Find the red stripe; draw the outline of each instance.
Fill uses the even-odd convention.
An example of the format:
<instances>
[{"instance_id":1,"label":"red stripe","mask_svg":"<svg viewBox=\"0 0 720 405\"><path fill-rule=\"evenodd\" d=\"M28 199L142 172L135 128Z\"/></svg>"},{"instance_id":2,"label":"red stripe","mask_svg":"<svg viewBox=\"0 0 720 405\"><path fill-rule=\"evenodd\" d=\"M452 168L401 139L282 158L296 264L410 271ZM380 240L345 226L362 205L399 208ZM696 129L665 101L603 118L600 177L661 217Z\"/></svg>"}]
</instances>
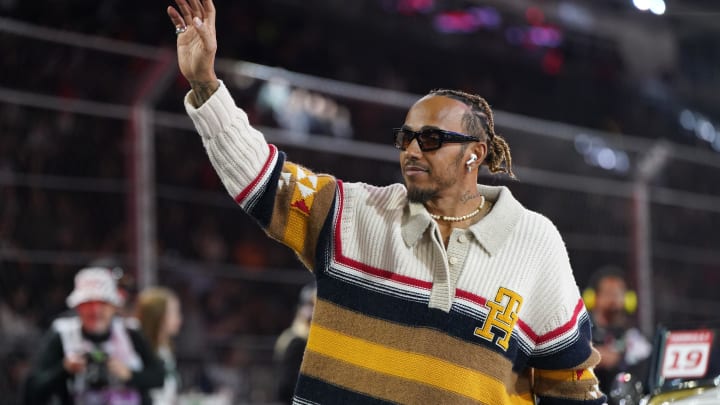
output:
<instances>
[{"instance_id":1,"label":"red stripe","mask_svg":"<svg viewBox=\"0 0 720 405\"><path fill-rule=\"evenodd\" d=\"M369 266L358 261L343 256L342 251L341 228L342 216L344 200L344 193L342 181L337 180L339 194L338 207L338 215L335 228L335 260L342 264L368 274L398 282L404 284L429 290L432 288L433 283L401 275L385 270ZM576 326L577 320L584 306L582 299L579 299L574 311L573 315L569 321L557 328L542 335L535 333L522 319L518 319L518 327L537 345L553 339L571 330ZM482 306L486 305L487 299L467 291L456 289L456 297L470 301Z\"/></svg>"},{"instance_id":2,"label":"red stripe","mask_svg":"<svg viewBox=\"0 0 720 405\"><path fill-rule=\"evenodd\" d=\"M271 164L274 158L277 153L277 149L273 144L268 144L270 154L259 174L249 185L238 194L235 198L236 203L240 204L252 191L263 177L266 175L267 171L271 169Z\"/></svg>"},{"instance_id":3,"label":"red stripe","mask_svg":"<svg viewBox=\"0 0 720 405\"><path fill-rule=\"evenodd\" d=\"M456 297L462 298L480 305L485 306L487 299L478 295L462 290L457 289L456 292Z\"/></svg>"},{"instance_id":4,"label":"red stripe","mask_svg":"<svg viewBox=\"0 0 720 405\"><path fill-rule=\"evenodd\" d=\"M522 320L518 320L519 327L525 332L527 336L535 342L535 344L542 344L559 336L566 333L575 327L577 323L577 320L584 306L582 299L579 299L574 311L572 318L567 322L559 327L544 334L539 336L526 324Z\"/></svg>"},{"instance_id":5,"label":"red stripe","mask_svg":"<svg viewBox=\"0 0 720 405\"><path fill-rule=\"evenodd\" d=\"M346 266L354 268L362 272L386 279L395 281L403 284L428 290L432 289L432 283L402 275L382 269L372 267L360 262L350 259L338 254L337 261Z\"/></svg>"},{"instance_id":6,"label":"red stripe","mask_svg":"<svg viewBox=\"0 0 720 405\"><path fill-rule=\"evenodd\" d=\"M361 262L345 257L342 253L341 226L344 201L344 192L342 180L337 180L339 194L338 207L338 217L336 222L335 235L335 261L344 265L355 269L362 272L386 279L395 281L407 285L421 288L429 290L432 288L432 283L425 281L401 275L385 270L369 266Z\"/></svg>"}]
</instances>

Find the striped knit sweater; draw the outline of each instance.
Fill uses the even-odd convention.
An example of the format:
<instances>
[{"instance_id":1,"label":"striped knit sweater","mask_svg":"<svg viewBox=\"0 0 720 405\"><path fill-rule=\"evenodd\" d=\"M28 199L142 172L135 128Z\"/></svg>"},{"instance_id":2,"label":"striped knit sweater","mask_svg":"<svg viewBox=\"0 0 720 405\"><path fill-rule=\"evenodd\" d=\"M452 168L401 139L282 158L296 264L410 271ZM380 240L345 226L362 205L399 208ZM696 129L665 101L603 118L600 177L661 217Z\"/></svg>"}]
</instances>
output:
<instances>
[{"instance_id":1,"label":"striped knit sweater","mask_svg":"<svg viewBox=\"0 0 720 405\"><path fill-rule=\"evenodd\" d=\"M262 134L249 125L246 114L236 106L224 84L197 110L185 99L186 108L200 135L212 163L231 196L272 237L292 248L317 278L317 304L293 402L299 404L372 404L395 403L418 404L533 404L536 398L540 404L602 404L605 398L599 392L592 368L600 358L590 344L590 322L576 285L562 239L550 220L521 206L506 187L477 186L493 207L480 222L465 230L455 229L446 249L436 224L421 204L408 203L405 186L398 184L385 187L343 182L331 176L316 173L286 160L284 154L265 142Z\"/></svg>"}]
</instances>

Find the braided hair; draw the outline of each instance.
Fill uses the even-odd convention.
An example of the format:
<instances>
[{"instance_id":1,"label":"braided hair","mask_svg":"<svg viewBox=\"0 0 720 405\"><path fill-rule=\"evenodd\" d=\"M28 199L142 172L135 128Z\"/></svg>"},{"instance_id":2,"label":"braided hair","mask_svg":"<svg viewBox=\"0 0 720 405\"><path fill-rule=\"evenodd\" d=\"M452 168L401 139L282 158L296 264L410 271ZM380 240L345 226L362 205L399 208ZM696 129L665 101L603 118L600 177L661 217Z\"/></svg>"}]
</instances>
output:
<instances>
[{"instance_id":1,"label":"braided hair","mask_svg":"<svg viewBox=\"0 0 720 405\"><path fill-rule=\"evenodd\" d=\"M509 146L503 137L495 133L493 114L491 109L486 100L479 96L463 92L458 90L444 89L436 89L431 91L428 95L442 96L451 98L462 102L471 107L469 112L465 113L462 119L462 123L469 135L477 136L481 139L486 140L488 144L488 149L487 156L484 163L492 174L502 172L508 174L511 178L515 178L512 168L512 159Z\"/></svg>"}]
</instances>

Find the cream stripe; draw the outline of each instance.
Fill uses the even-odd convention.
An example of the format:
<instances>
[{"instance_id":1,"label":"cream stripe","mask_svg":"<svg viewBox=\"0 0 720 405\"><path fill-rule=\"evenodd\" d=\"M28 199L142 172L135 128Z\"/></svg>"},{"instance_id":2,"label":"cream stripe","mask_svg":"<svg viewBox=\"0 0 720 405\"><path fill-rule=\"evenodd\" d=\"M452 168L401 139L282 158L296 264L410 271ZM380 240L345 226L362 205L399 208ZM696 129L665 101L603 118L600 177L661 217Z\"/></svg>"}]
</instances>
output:
<instances>
[{"instance_id":1,"label":"cream stripe","mask_svg":"<svg viewBox=\"0 0 720 405\"><path fill-rule=\"evenodd\" d=\"M335 359L382 373L423 383L460 394L479 401L485 401L492 400L491 404L525 403L528 399L516 395L510 396L502 383L483 374L439 359L423 355L393 349L335 332L315 324L311 329L307 350L328 356Z\"/></svg>"}]
</instances>

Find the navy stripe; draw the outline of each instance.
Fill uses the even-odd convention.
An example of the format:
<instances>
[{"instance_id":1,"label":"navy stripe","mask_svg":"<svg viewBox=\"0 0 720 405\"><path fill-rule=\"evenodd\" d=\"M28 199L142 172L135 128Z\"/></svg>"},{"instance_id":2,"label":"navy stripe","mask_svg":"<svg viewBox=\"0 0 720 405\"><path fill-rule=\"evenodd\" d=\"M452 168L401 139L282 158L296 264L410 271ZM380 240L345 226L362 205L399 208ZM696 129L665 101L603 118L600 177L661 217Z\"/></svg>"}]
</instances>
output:
<instances>
[{"instance_id":1,"label":"navy stripe","mask_svg":"<svg viewBox=\"0 0 720 405\"><path fill-rule=\"evenodd\" d=\"M381 293L385 293L400 299L406 299L427 304L429 301L429 293L420 293L410 290L403 290L393 286L387 286L379 283L369 282L365 275L355 275L351 273L339 271L331 267L328 270L328 274L333 277L342 281L347 282L356 286L373 290Z\"/></svg>"},{"instance_id":2,"label":"navy stripe","mask_svg":"<svg viewBox=\"0 0 720 405\"><path fill-rule=\"evenodd\" d=\"M419 302L412 299L393 296L338 279L328 272L323 278L317 271L318 297L360 314L411 327L422 327L439 331L469 343L478 345L500 354L513 363L513 371L520 372L527 366L549 370L572 369L587 360L591 356L590 339L590 322L588 317L581 317L574 338L568 340L564 346L549 350L541 354L531 355L520 347L520 340L515 334L510 338L507 352L495 343L505 337L505 331L494 326L490 329L495 336L492 342L474 335L475 328L483 326L485 320L478 320L462 312L454 305L449 313L428 307L427 302Z\"/></svg>"},{"instance_id":3,"label":"navy stripe","mask_svg":"<svg viewBox=\"0 0 720 405\"><path fill-rule=\"evenodd\" d=\"M575 367L589 358L591 354L591 347L589 342L591 341L591 331L589 318L582 319L578 326L578 338L558 352L549 353L546 355L537 355L530 358L528 365L536 368L549 370L570 369Z\"/></svg>"},{"instance_id":4,"label":"navy stripe","mask_svg":"<svg viewBox=\"0 0 720 405\"><path fill-rule=\"evenodd\" d=\"M388 405L393 403L346 389L337 386L312 377L300 374L294 396L301 400L327 404Z\"/></svg>"},{"instance_id":5,"label":"navy stripe","mask_svg":"<svg viewBox=\"0 0 720 405\"><path fill-rule=\"evenodd\" d=\"M323 277L330 265L333 245L335 219L337 215L337 207L339 195L338 185L335 186L335 194L324 223L318 236L318 240L316 248L315 266L315 270L313 273L318 277Z\"/></svg>"},{"instance_id":6,"label":"navy stripe","mask_svg":"<svg viewBox=\"0 0 720 405\"><path fill-rule=\"evenodd\" d=\"M594 400L575 400L564 398L558 398L542 396L537 396L537 405L602 405L607 402L607 398L603 395L601 398Z\"/></svg>"},{"instance_id":7,"label":"navy stripe","mask_svg":"<svg viewBox=\"0 0 720 405\"><path fill-rule=\"evenodd\" d=\"M578 323L575 329L572 333L564 337L562 342L543 348L536 348L533 353L533 357L541 357L551 355L558 351L564 350L578 340L580 335L583 334L583 329L586 328L585 324L587 323L589 329L590 327L590 320L587 312L582 312L578 318Z\"/></svg>"},{"instance_id":8,"label":"navy stripe","mask_svg":"<svg viewBox=\"0 0 720 405\"><path fill-rule=\"evenodd\" d=\"M338 280L330 276L318 277L317 286L317 297L355 312L368 316L411 327L421 327L431 329L496 352L502 355L513 363L513 370L518 371L524 369L529 357L518 349L517 338L511 338L507 352L497 345L496 341L503 338L505 332L495 327L491 330L496 334L493 343L474 335L475 327L481 327L482 323L458 312L454 311L447 313L439 309L431 308L426 304L394 297Z\"/></svg>"},{"instance_id":9,"label":"navy stripe","mask_svg":"<svg viewBox=\"0 0 720 405\"><path fill-rule=\"evenodd\" d=\"M255 219L263 229L266 229L270 224L274 208L276 194L278 189L277 185L283 168L286 156L284 152L278 151L278 155L276 164L266 183L261 186L262 188L252 195L247 197L251 199L247 206L247 213Z\"/></svg>"}]
</instances>

